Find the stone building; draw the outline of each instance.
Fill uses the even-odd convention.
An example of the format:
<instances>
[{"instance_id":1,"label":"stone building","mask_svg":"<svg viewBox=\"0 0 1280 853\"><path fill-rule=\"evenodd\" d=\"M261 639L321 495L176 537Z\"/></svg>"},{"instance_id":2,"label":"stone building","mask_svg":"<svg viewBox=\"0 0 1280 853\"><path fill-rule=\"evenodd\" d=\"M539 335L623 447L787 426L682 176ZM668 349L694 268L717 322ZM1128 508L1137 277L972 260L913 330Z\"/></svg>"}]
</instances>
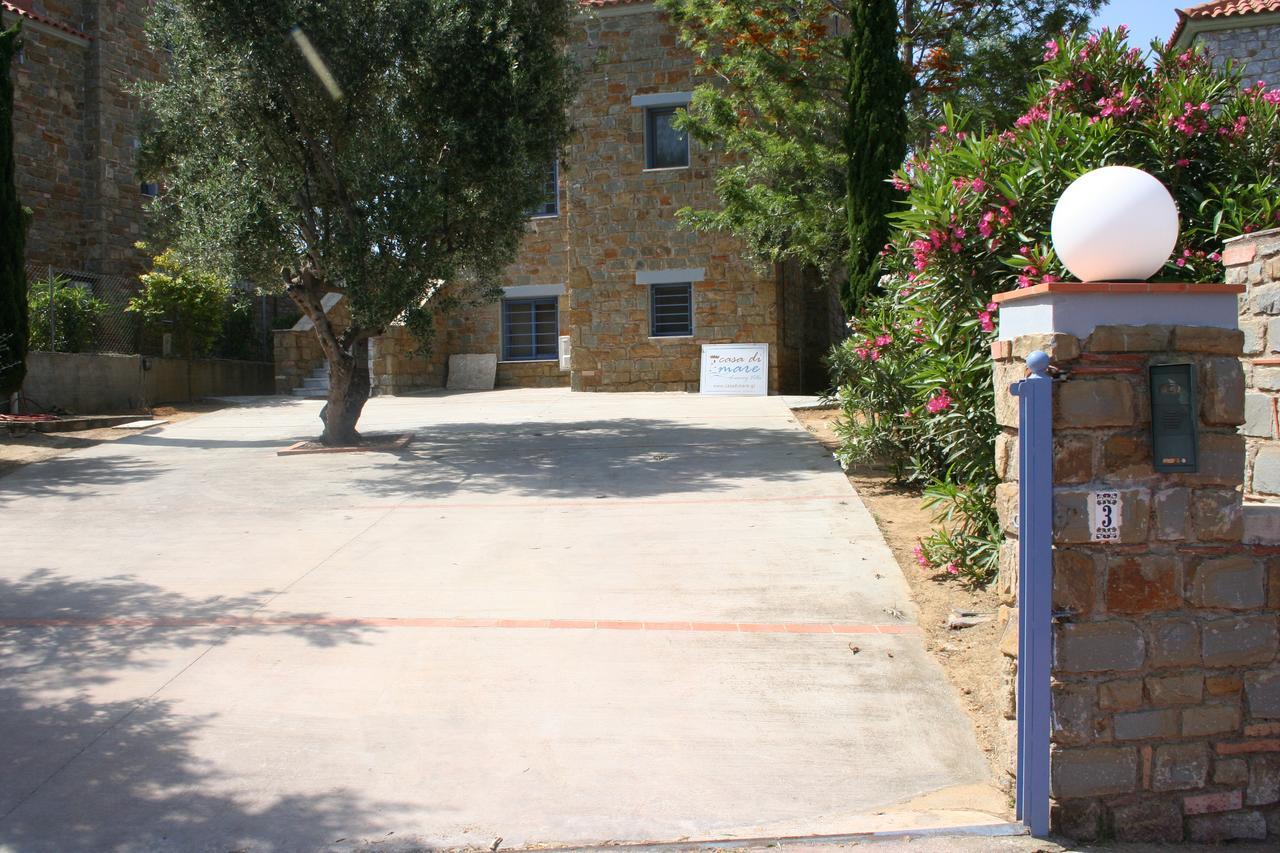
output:
<instances>
[{"instance_id":1,"label":"stone building","mask_svg":"<svg viewBox=\"0 0 1280 853\"><path fill-rule=\"evenodd\" d=\"M142 27L150 6L145 0L17 0L0 3L5 26L21 20L25 45L15 65L15 100L14 123L17 188L22 202L35 213L27 241L27 262L69 270L131 277L144 268L145 257L133 247L144 235L145 206L155 187L140 182L136 172L139 105L131 90L136 81L157 76L163 59L148 47Z\"/></svg>"},{"instance_id":2,"label":"stone building","mask_svg":"<svg viewBox=\"0 0 1280 853\"><path fill-rule=\"evenodd\" d=\"M842 314L826 293L801 280L798 270L757 266L729 235L696 233L678 224L679 208L713 206L716 156L670 124L699 82L692 55L679 44L675 28L652 3L623 0L585 0L570 48L581 70L580 91L570 113L575 132L560 163L548 164L546 201L532 214L519 259L507 271L503 300L441 319L430 356L415 355L416 344L402 327L370 342L370 364L375 393L400 393L444 384L449 355L496 353L498 385L568 386L582 391L697 391L703 343L768 344L768 388L773 393L822 387L826 379L822 359L839 333ZM277 333L277 385L281 392L296 388L321 359L305 320L294 330ZM567 370L561 366L562 337L568 340Z\"/></svg>"},{"instance_id":3,"label":"stone building","mask_svg":"<svg viewBox=\"0 0 1280 853\"><path fill-rule=\"evenodd\" d=\"M1280 85L1280 0L1213 0L1190 8L1178 10L1178 22L1170 41L1178 50L1204 44L1216 57L1242 62L1246 79L1264 81L1270 86Z\"/></svg>"}]
</instances>

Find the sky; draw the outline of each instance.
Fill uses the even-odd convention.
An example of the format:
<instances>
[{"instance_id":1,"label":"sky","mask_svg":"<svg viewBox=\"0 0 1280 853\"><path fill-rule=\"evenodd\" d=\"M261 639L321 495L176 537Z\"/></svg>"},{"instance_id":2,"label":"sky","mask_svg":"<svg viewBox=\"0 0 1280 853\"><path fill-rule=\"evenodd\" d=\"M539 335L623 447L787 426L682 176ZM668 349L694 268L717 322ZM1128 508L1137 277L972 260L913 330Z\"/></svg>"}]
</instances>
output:
<instances>
[{"instance_id":1,"label":"sky","mask_svg":"<svg viewBox=\"0 0 1280 853\"><path fill-rule=\"evenodd\" d=\"M1131 31L1130 40L1133 45L1145 48L1153 37L1165 41L1172 33L1177 20L1175 9L1188 8L1201 4L1204 0L1130 0L1111 0L1093 19L1091 27L1095 29L1105 26L1114 28L1121 24L1127 24Z\"/></svg>"}]
</instances>

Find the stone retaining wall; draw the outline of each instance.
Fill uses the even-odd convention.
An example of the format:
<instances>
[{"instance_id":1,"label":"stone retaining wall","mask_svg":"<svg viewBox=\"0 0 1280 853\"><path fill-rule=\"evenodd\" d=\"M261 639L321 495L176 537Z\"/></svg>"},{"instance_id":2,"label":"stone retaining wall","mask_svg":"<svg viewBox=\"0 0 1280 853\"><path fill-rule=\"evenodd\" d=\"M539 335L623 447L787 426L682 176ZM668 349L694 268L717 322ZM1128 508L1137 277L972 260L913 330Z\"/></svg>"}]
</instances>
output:
<instances>
[{"instance_id":1,"label":"stone retaining wall","mask_svg":"<svg viewBox=\"0 0 1280 853\"><path fill-rule=\"evenodd\" d=\"M1244 420L1244 374L1238 358L1245 336L1238 330L1159 326L1101 327L1083 341L1068 335L1030 336L994 345L997 416L1003 431L996 446L999 516L1007 534L998 586L1005 605L1015 605L1017 594L1017 401L1007 389L1025 374L1024 358L1042 348L1065 379L1055 387L1053 608L1062 615L1055 623L1052 680L1052 789L1054 829L1076 840L1213 841L1280 837L1280 669L1277 665L1280 609L1280 548L1241 545L1245 439L1236 430ZM1199 473L1155 473L1150 450L1149 365L1175 362L1195 363L1199 390ZM1119 543L1092 542L1087 499L1093 490L1118 490L1122 517ZM1015 657L1017 619L1010 619L1003 648Z\"/></svg>"},{"instance_id":2,"label":"stone retaining wall","mask_svg":"<svg viewBox=\"0 0 1280 853\"><path fill-rule=\"evenodd\" d=\"M1245 491L1251 498L1280 500L1280 230L1271 230L1242 237L1229 242L1224 252L1228 283L1245 284L1247 290L1240 300L1240 328L1244 332L1245 378L1245 422L1240 431L1246 436L1247 462L1244 483Z\"/></svg>"}]
</instances>

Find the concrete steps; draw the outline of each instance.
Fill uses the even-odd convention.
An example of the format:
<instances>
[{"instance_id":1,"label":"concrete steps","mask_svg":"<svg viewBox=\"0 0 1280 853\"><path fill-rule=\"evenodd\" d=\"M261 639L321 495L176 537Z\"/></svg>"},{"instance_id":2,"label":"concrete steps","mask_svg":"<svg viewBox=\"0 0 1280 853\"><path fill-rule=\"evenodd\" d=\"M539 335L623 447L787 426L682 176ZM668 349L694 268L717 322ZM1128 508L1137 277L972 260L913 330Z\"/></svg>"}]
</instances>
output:
<instances>
[{"instance_id":1,"label":"concrete steps","mask_svg":"<svg viewBox=\"0 0 1280 853\"><path fill-rule=\"evenodd\" d=\"M304 377L302 386L292 391L293 396L309 398L327 398L329 390L329 377L327 365L313 369L308 376Z\"/></svg>"}]
</instances>

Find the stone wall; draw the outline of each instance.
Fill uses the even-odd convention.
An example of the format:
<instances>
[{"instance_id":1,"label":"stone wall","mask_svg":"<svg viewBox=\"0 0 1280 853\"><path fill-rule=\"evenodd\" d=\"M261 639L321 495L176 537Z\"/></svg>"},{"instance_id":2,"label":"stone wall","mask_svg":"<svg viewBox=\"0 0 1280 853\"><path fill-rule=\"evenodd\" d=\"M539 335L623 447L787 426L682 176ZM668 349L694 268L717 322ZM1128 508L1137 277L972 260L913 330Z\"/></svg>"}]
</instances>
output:
<instances>
[{"instance_id":1,"label":"stone wall","mask_svg":"<svg viewBox=\"0 0 1280 853\"><path fill-rule=\"evenodd\" d=\"M45 266L83 268L87 235L84 208L93 177L85 126L86 86L90 56L90 41L59 37L30 25L23 29L24 50L14 69L14 151L18 190L22 203L34 211L26 246L27 260ZM9 26L13 17L6 15L3 23Z\"/></svg>"},{"instance_id":2,"label":"stone wall","mask_svg":"<svg viewBox=\"0 0 1280 853\"><path fill-rule=\"evenodd\" d=\"M278 394L290 394L294 389L302 387L304 378L326 362L319 342L313 330L274 330L273 335L273 347L275 391Z\"/></svg>"},{"instance_id":3,"label":"stone wall","mask_svg":"<svg viewBox=\"0 0 1280 853\"><path fill-rule=\"evenodd\" d=\"M143 411L148 407L162 403L188 402L212 396L260 395L270 393L272 382L271 363L216 359L183 359L100 353L31 352L28 357L27 372L23 393L43 409L57 409L78 414L108 414Z\"/></svg>"},{"instance_id":4,"label":"stone wall","mask_svg":"<svg viewBox=\"0 0 1280 853\"><path fill-rule=\"evenodd\" d=\"M136 163L140 103L132 91L138 81L156 78L161 72L162 58L147 46L143 29L149 2L59 2L35 3L36 11L67 28L25 19L23 56L15 66L15 152L18 194L34 214L27 247L28 261L41 265L131 277L145 269L146 256L133 245L145 237L146 196L142 195ZM17 17L6 13L6 25Z\"/></svg>"},{"instance_id":5,"label":"stone wall","mask_svg":"<svg viewBox=\"0 0 1280 853\"><path fill-rule=\"evenodd\" d=\"M1245 422L1241 429L1246 438L1247 458L1244 487L1250 499L1280 501L1280 230L1271 230L1238 238L1229 242L1224 252L1228 283L1245 285L1247 290L1240 300L1240 327L1244 333L1245 377Z\"/></svg>"},{"instance_id":6,"label":"stone wall","mask_svg":"<svg viewBox=\"0 0 1280 853\"><path fill-rule=\"evenodd\" d=\"M403 326L393 326L383 335L370 340L370 353L372 394L377 395L395 395L441 387L445 384L447 359L441 347L435 345L428 354L420 354L418 340Z\"/></svg>"},{"instance_id":7,"label":"stone wall","mask_svg":"<svg viewBox=\"0 0 1280 853\"><path fill-rule=\"evenodd\" d=\"M1230 58L1243 65L1243 73L1247 81L1263 80L1270 86L1280 85L1280 23L1258 26L1238 26L1226 29L1211 30L1198 33L1193 44L1205 46L1220 61Z\"/></svg>"},{"instance_id":8,"label":"stone wall","mask_svg":"<svg viewBox=\"0 0 1280 853\"><path fill-rule=\"evenodd\" d=\"M1035 348L1046 351L1065 380L1055 387L1053 607L1056 613L1052 683L1052 789L1054 829L1078 841L1102 838L1164 842L1280 838L1280 671L1277 661L1280 602L1280 549L1242 545L1241 489L1246 444L1236 427L1244 421L1244 390L1240 354L1244 335L1237 330L1158 326L1102 327L1083 341L1068 335L1029 336L993 346L998 421L1003 431L996 445L1001 523L1008 534L998 587L1006 606L1017 602L1017 402L1007 388L1025 374L1024 359ZM1199 473L1156 473L1151 465L1149 365L1181 362L1196 364L1199 400ZM1122 517L1119 543L1092 542L1087 510L1090 491L1118 490ZM1003 649L1016 656L1016 619L1011 619Z\"/></svg>"}]
</instances>

